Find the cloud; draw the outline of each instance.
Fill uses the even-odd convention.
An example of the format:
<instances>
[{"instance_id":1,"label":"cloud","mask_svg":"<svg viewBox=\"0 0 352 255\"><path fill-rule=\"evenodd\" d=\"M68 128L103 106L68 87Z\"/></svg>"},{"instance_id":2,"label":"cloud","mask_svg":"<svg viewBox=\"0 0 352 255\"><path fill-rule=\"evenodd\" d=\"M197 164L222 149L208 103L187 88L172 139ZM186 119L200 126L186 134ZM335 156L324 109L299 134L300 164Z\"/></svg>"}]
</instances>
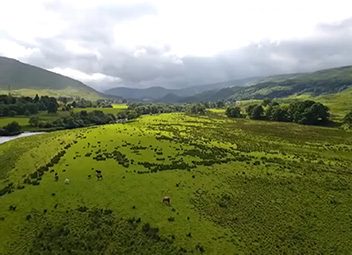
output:
<instances>
[{"instance_id":1,"label":"cloud","mask_svg":"<svg viewBox=\"0 0 352 255\"><path fill-rule=\"evenodd\" d=\"M81 71L69 68L62 68L54 67L56 68L49 69L47 70L57 73L76 79L81 81L84 83L93 85L96 84L102 84L99 88L100 91L110 88L108 84L112 84L110 83L116 84L122 80L118 77L114 77L110 76L100 73L92 73L90 74L82 72Z\"/></svg>"},{"instance_id":2,"label":"cloud","mask_svg":"<svg viewBox=\"0 0 352 255\"><path fill-rule=\"evenodd\" d=\"M289 10L299 11L299 5L275 5L276 1L272 0L253 9L251 4L243 3L236 9L232 9L220 0L222 4L206 3L201 6L195 2L174 1L170 2L155 0L145 1L111 1L105 0L53 1L39 0L25 7L29 10L23 13L23 20L28 20L28 25L11 23L12 16L0 11L0 54L10 57L76 78L99 90L117 86L141 87L158 86L177 88L243 78L251 76L261 76L284 73L307 72L325 68L352 64L352 18L338 19L347 15L345 10L348 3L335 7L324 3L314 17L308 10L315 9L315 5L308 6L297 20L297 13L290 13ZM18 0L13 0L13 8ZM333 13L332 8L338 8Z\"/></svg>"}]
</instances>

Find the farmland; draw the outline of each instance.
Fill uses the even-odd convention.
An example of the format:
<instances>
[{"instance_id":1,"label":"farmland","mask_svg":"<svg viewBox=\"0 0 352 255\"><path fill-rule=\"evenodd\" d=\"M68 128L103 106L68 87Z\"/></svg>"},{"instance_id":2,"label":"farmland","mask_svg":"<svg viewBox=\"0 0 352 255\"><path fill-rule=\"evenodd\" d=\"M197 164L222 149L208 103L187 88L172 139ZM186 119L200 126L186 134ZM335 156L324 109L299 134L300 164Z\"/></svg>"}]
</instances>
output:
<instances>
[{"instance_id":1,"label":"farmland","mask_svg":"<svg viewBox=\"0 0 352 255\"><path fill-rule=\"evenodd\" d=\"M351 169L352 161L352 137L350 133L334 128L312 127L293 124L240 119L232 120L222 117L221 111L214 111L209 116L193 116L181 113L164 114L140 117L134 122L60 131L16 140L0 145L0 162L7 162L1 165L0 230L0 254L95 254L99 253L164 254L204 253L209 254L291 254L300 253L307 254L334 253L345 254L351 251L352 227ZM103 180L98 181L94 174L97 169L102 170ZM165 205L161 201L164 196L171 197L171 206ZM57 182L54 178L55 172L59 177ZM70 180L69 185L64 182L65 178Z\"/></svg>"}]
</instances>

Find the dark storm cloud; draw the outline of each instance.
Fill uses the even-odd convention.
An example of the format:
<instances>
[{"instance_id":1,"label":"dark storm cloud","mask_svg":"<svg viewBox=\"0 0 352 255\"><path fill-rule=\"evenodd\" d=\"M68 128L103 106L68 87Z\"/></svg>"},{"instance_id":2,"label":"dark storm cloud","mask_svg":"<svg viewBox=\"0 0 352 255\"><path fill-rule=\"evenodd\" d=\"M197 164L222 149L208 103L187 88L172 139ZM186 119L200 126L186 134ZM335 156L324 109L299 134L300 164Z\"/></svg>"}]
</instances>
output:
<instances>
[{"instance_id":1,"label":"dark storm cloud","mask_svg":"<svg viewBox=\"0 0 352 255\"><path fill-rule=\"evenodd\" d=\"M47 68L59 67L76 69L86 73L101 73L106 75L120 78L119 86L141 87L156 86L161 86L177 88L242 78L252 76L260 76L284 73L305 72L326 68L352 64L352 18L338 24L326 24L318 26L315 35L303 40L294 40L278 42L263 42L259 44L253 44L236 50L224 52L213 57L200 57L188 56L179 58L171 53L169 46L158 47L147 45L131 50L120 48L113 45L112 28L115 23L125 19L134 18L146 15L152 15L154 11L152 7L147 5L136 6L119 6L92 10L82 14L66 13L68 19L78 19L65 33L55 38L38 40L35 46L40 52L31 56L27 59L28 62ZM64 47L65 40L73 40L93 51L82 53L74 53ZM91 84L98 88L104 88L117 85L104 82Z\"/></svg>"}]
</instances>

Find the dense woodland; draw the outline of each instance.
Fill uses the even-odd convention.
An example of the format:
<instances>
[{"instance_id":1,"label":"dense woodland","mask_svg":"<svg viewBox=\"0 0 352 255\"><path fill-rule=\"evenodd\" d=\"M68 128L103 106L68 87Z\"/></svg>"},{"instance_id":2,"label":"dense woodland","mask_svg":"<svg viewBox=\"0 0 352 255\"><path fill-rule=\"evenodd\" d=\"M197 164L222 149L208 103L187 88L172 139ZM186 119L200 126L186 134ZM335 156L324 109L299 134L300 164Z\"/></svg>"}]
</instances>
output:
<instances>
[{"instance_id":1,"label":"dense woodland","mask_svg":"<svg viewBox=\"0 0 352 255\"><path fill-rule=\"evenodd\" d=\"M0 95L0 117L8 116L25 115L31 115L36 114L40 111L46 111L49 113L53 113L57 112L59 106L58 101L53 97L43 96L39 97L37 94L34 98L28 97L16 97L9 95Z\"/></svg>"}]
</instances>

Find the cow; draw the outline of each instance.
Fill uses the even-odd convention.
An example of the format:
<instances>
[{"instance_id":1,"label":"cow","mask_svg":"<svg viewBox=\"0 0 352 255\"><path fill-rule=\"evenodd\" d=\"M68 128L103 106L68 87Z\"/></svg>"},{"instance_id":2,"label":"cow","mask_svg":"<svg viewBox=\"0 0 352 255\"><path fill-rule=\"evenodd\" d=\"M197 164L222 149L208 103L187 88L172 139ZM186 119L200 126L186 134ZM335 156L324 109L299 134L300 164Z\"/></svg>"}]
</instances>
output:
<instances>
[{"instance_id":1,"label":"cow","mask_svg":"<svg viewBox=\"0 0 352 255\"><path fill-rule=\"evenodd\" d=\"M96 174L97 180L102 180L103 179L102 172L101 170L96 170Z\"/></svg>"},{"instance_id":2,"label":"cow","mask_svg":"<svg viewBox=\"0 0 352 255\"><path fill-rule=\"evenodd\" d=\"M163 203L170 206L171 204L171 198L168 196L164 196L162 200L162 204Z\"/></svg>"},{"instance_id":3,"label":"cow","mask_svg":"<svg viewBox=\"0 0 352 255\"><path fill-rule=\"evenodd\" d=\"M64 181L65 184L69 184L70 182L70 181L67 177Z\"/></svg>"}]
</instances>

